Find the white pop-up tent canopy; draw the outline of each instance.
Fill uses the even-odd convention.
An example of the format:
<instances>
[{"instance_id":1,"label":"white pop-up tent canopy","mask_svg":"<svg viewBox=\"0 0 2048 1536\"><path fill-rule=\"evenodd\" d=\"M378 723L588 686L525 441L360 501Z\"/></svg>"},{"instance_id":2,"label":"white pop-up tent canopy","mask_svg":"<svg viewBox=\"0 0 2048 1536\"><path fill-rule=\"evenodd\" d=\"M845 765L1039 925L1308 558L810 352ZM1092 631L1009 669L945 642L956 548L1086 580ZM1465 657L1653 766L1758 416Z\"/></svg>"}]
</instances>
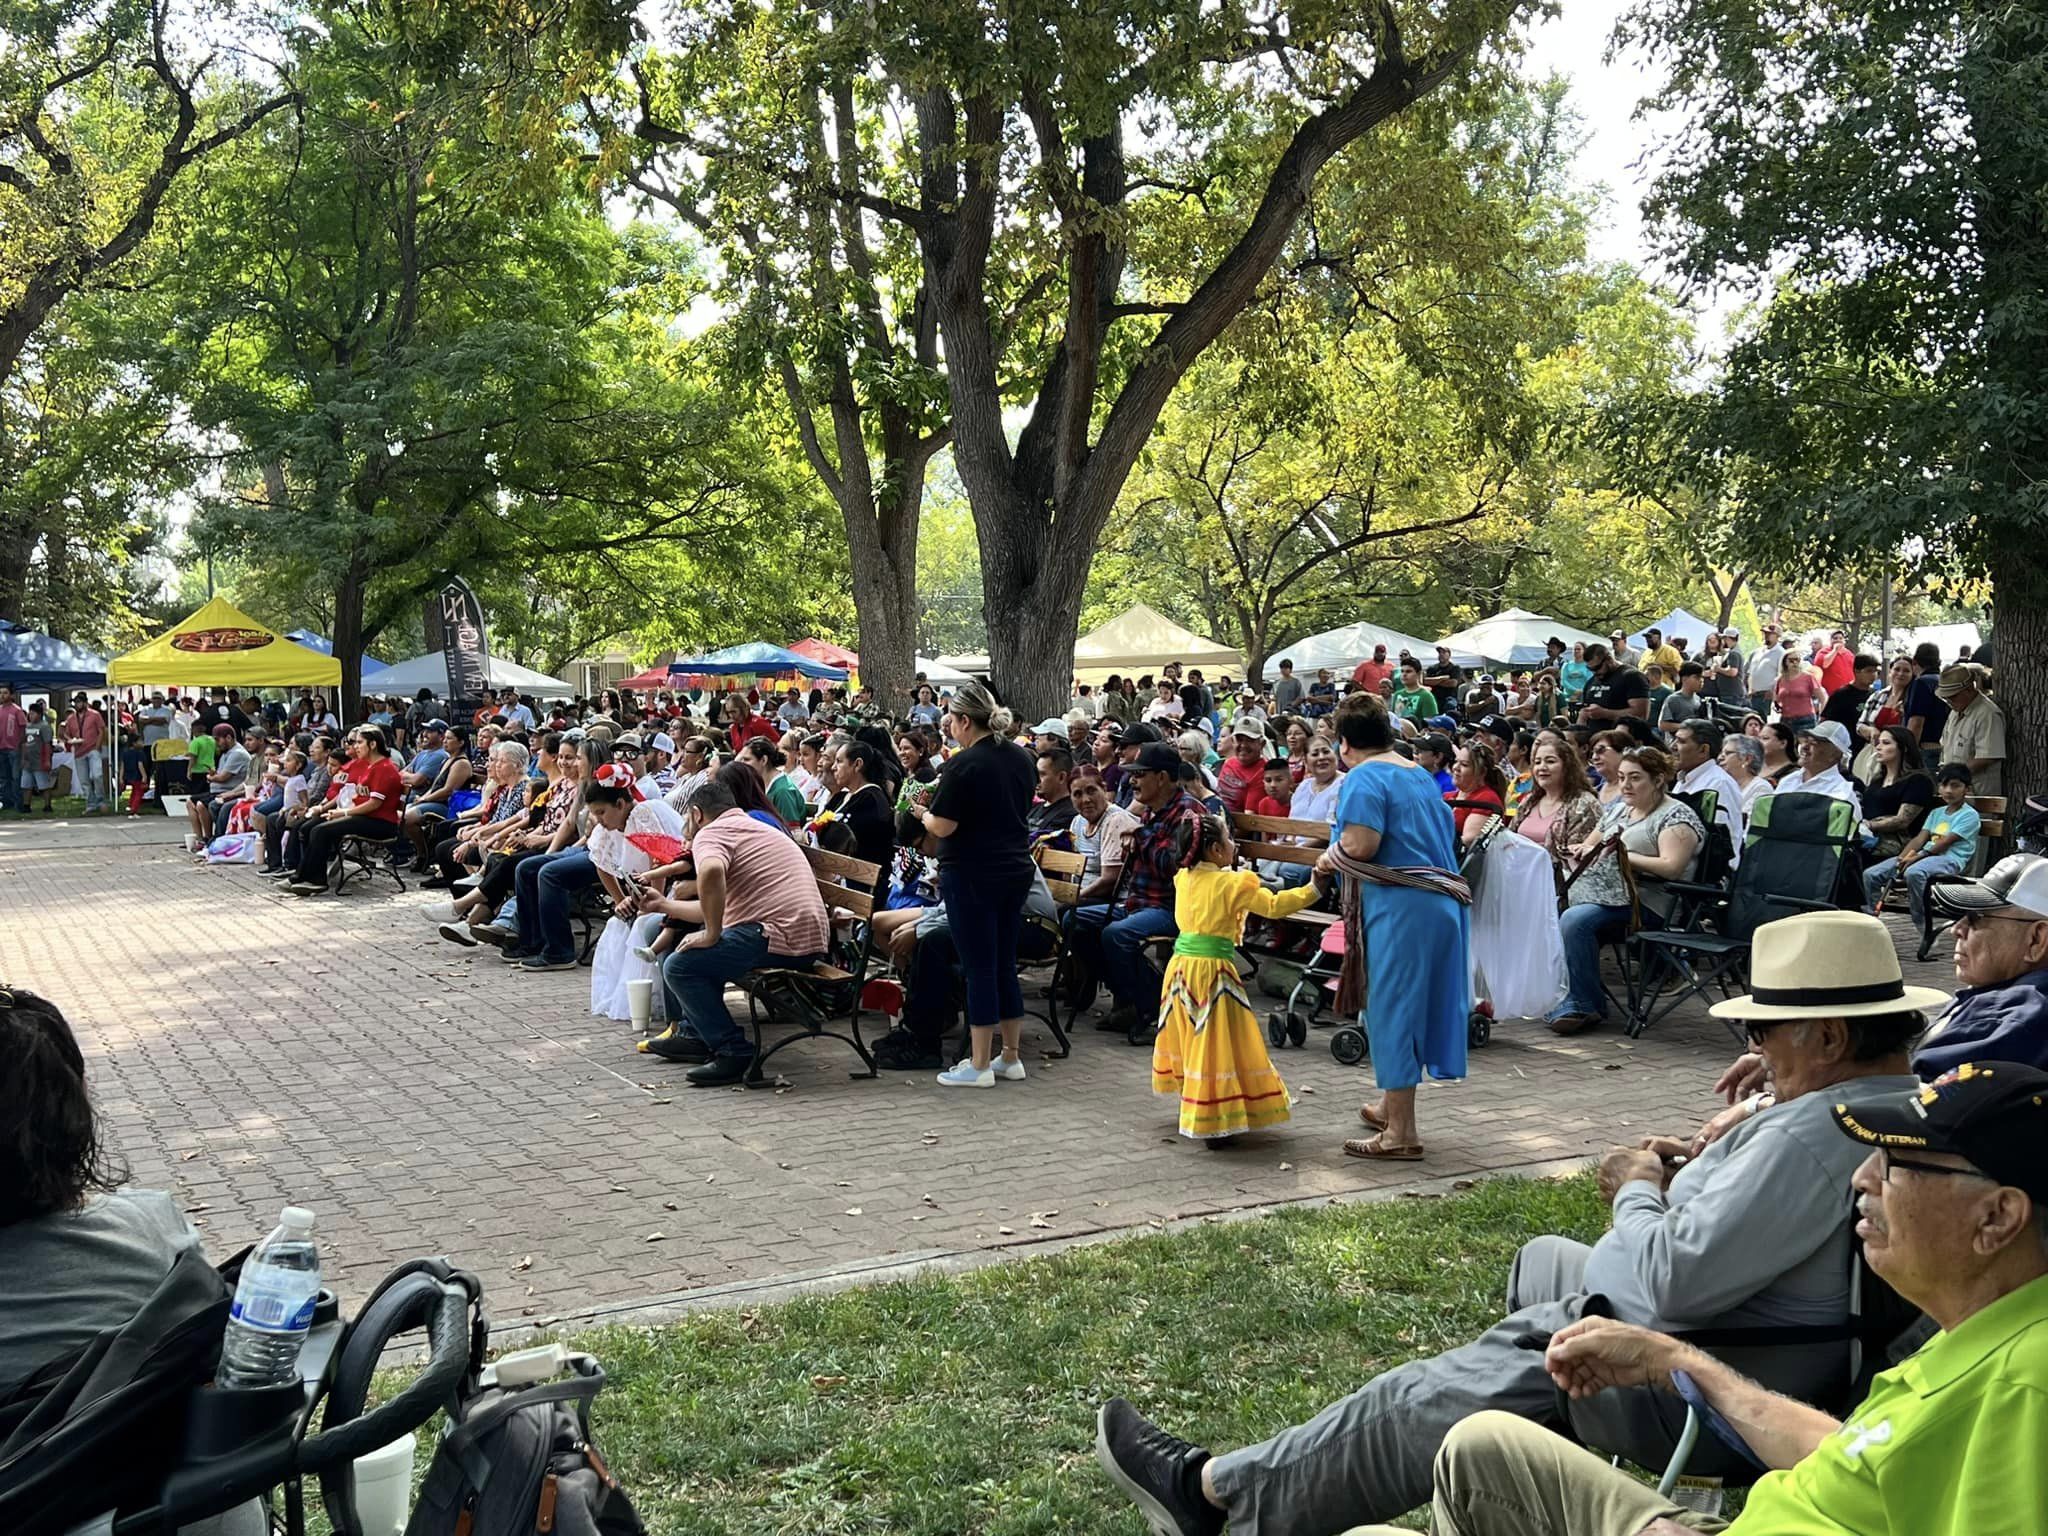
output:
<instances>
[{"instance_id":1,"label":"white pop-up tent canopy","mask_svg":"<svg viewBox=\"0 0 2048 1536\"><path fill-rule=\"evenodd\" d=\"M1443 642L1451 648L1455 656L1471 652L1496 665L1532 666L1546 660L1548 638L1560 638L1568 649L1576 643L1606 643L1606 638L1525 609L1510 608L1446 637Z\"/></svg>"},{"instance_id":2,"label":"white pop-up tent canopy","mask_svg":"<svg viewBox=\"0 0 2048 1536\"><path fill-rule=\"evenodd\" d=\"M1245 666L1241 652L1182 627L1148 606L1140 603L1081 638L1075 646L1074 669L1076 680L1094 685L1103 683L1110 674L1158 672L1167 662L1180 661L1185 667L1199 668L1212 675L1222 671L1241 677Z\"/></svg>"},{"instance_id":3,"label":"white pop-up tent canopy","mask_svg":"<svg viewBox=\"0 0 2048 1536\"><path fill-rule=\"evenodd\" d=\"M1348 675L1360 662L1372 658L1375 647L1384 644L1389 661L1397 659L1404 650L1426 664L1435 660L1434 642L1372 623L1360 622L1307 637L1271 651L1265 668L1268 680L1277 677L1279 660L1292 660L1298 678L1323 668ZM1482 659L1475 654L1458 654L1454 646L1454 658L1460 666L1477 666Z\"/></svg>"},{"instance_id":4,"label":"white pop-up tent canopy","mask_svg":"<svg viewBox=\"0 0 2048 1536\"><path fill-rule=\"evenodd\" d=\"M443 652L430 652L363 675L362 682L365 694L411 696L424 686L441 698L450 697L452 690ZM545 699L573 698L577 690L562 680L492 655L488 661L488 675L491 688L513 687L523 694Z\"/></svg>"},{"instance_id":5,"label":"white pop-up tent canopy","mask_svg":"<svg viewBox=\"0 0 2048 1536\"><path fill-rule=\"evenodd\" d=\"M1676 608L1655 623L1629 635L1628 642L1631 647L1640 649L1645 645L1648 629L1653 627L1659 630L1666 642L1683 635L1693 650L1702 648L1706 636L1717 631L1717 626L1681 606Z\"/></svg>"}]
</instances>

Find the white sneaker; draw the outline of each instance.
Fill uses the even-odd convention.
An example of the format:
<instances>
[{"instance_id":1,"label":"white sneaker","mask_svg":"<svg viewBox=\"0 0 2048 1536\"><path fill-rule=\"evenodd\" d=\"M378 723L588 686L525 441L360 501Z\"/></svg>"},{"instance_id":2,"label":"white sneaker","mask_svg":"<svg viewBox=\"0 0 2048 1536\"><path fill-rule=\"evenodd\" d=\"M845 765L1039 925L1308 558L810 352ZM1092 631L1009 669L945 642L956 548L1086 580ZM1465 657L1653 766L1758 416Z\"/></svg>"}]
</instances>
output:
<instances>
[{"instance_id":1,"label":"white sneaker","mask_svg":"<svg viewBox=\"0 0 2048 1536\"><path fill-rule=\"evenodd\" d=\"M662 957L658 955L650 946L644 944L632 946L631 953L634 957L646 963L658 963Z\"/></svg>"},{"instance_id":2,"label":"white sneaker","mask_svg":"<svg viewBox=\"0 0 2048 1536\"><path fill-rule=\"evenodd\" d=\"M1027 1074L1021 1059L1013 1061L1006 1060L999 1054L992 1059L991 1069L997 1078L1005 1081L1020 1082L1026 1080Z\"/></svg>"},{"instance_id":3,"label":"white sneaker","mask_svg":"<svg viewBox=\"0 0 2048 1536\"><path fill-rule=\"evenodd\" d=\"M992 1067L976 1069L969 1058L963 1058L952 1068L937 1075L936 1080L940 1085L975 1088L994 1088L997 1076Z\"/></svg>"}]
</instances>

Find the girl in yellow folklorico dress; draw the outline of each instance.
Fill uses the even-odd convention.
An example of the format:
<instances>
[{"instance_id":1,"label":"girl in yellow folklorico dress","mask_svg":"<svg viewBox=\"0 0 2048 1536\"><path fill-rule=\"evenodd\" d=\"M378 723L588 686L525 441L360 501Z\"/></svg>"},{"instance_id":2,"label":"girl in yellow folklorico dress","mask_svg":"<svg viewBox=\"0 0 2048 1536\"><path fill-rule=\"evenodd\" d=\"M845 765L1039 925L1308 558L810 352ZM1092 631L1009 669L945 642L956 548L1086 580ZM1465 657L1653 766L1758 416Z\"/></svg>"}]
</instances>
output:
<instances>
[{"instance_id":1,"label":"girl in yellow folklorico dress","mask_svg":"<svg viewBox=\"0 0 2048 1536\"><path fill-rule=\"evenodd\" d=\"M1179 1131L1189 1138L1213 1142L1283 1123L1290 1117L1290 1097L1268 1054L1267 1043L1235 965L1235 946L1248 915L1279 919L1308 907L1322 891L1319 882L1277 892L1266 890L1254 872L1231 870L1236 851L1227 822L1217 815L1202 819L1194 862L1175 876L1177 939L1164 979L1160 1022L1152 1063L1153 1092L1179 1100Z\"/></svg>"}]
</instances>

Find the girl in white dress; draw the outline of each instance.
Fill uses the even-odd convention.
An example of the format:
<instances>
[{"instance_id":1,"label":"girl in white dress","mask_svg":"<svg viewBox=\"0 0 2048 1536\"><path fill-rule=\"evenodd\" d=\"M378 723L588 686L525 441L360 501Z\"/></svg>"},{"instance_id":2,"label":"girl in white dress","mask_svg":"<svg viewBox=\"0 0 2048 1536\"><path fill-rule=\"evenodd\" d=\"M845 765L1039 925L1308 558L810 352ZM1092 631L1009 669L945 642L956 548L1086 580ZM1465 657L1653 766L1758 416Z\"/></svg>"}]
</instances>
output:
<instances>
[{"instance_id":1,"label":"girl in white dress","mask_svg":"<svg viewBox=\"0 0 2048 1536\"><path fill-rule=\"evenodd\" d=\"M628 789L634 796L633 806L617 830L605 825L605 819L594 815L585 846L594 865L619 880L638 879L658 864L672 863L680 850L683 826L675 810L662 799L641 798L628 770L608 764L598 772L598 781ZM651 943L660 930L662 918L658 913L627 920L611 916L595 949L591 969L591 1009L593 1015L623 1021L631 1019L627 983L635 979L658 979L658 964L633 953ZM658 1022L664 1018L662 988L654 986L651 1018Z\"/></svg>"}]
</instances>

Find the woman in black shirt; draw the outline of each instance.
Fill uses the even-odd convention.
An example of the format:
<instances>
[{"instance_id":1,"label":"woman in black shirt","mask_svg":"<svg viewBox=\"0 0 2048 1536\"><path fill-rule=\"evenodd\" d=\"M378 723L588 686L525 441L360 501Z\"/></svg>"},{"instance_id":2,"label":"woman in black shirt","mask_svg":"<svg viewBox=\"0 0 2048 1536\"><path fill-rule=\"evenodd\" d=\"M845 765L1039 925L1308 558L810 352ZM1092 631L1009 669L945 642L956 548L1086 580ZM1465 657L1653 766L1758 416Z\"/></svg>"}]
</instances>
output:
<instances>
[{"instance_id":1,"label":"woman in black shirt","mask_svg":"<svg viewBox=\"0 0 2048 1536\"><path fill-rule=\"evenodd\" d=\"M826 812L850 830L854 839L853 855L859 859L889 868L894 854L894 820L891 803L881 781L882 766L877 751L868 743L856 741L845 744L836 756L835 779L839 792L826 806Z\"/></svg>"},{"instance_id":2,"label":"woman in black shirt","mask_svg":"<svg viewBox=\"0 0 2048 1536\"><path fill-rule=\"evenodd\" d=\"M1860 797L1865 824L1878 841L1865 855L1871 860L1896 857L1936 801L1936 786L1922 768L1920 747L1902 724L1884 727L1875 738L1876 769Z\"/></svg>"},{"instance_id":3,"label":"woman in black shirt","mask_svg":"<svg viewBox=\"0 0 2048 1536\"><path fill-rule=\"evenodd\" d=\"M1015 721L982 683L964 684L952 698L944 727L960 749L942 768L936 789L916 791L912 810L927 831L940 839L939 889L966 984L971 1055L937 1078L946 1086L993 1087L998 1076L1020 1082L1026 1074L1018 1054L1024 1011L1015 962L1025 902L1034 877L1027 821L1038 771L1032 753L1007 739ZM998 1028L1002 1038L1001 1062L991 1060Z\"/></svg>"}]
</instances>

